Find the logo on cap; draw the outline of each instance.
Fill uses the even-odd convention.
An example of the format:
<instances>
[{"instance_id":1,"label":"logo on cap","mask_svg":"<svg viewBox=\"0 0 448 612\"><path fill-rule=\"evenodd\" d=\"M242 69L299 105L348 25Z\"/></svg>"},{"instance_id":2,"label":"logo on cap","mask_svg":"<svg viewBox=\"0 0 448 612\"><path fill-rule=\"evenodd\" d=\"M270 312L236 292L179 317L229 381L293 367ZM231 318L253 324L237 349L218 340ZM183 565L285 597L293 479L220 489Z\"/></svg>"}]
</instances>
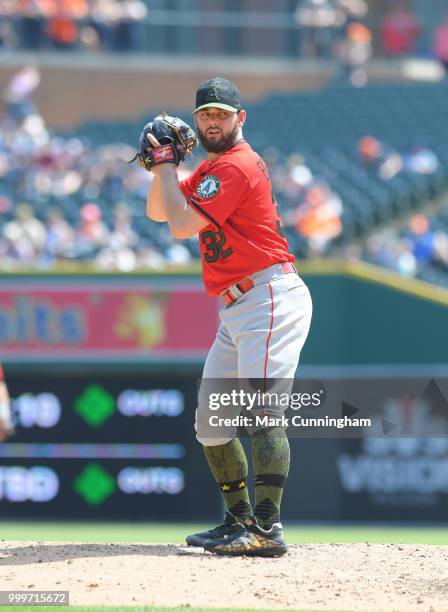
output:
<instances>
[{"instance_id":1,"label":"logo on cap","mask_svg":"<svg viewBox=\"0 0 448 612\"><path fill-rule=\"evenodd\" d=\"M220 100L216 85L212 84L208 89L206 99L207 103L215 102L219 102Z\"/></svg>"}]
</instances>

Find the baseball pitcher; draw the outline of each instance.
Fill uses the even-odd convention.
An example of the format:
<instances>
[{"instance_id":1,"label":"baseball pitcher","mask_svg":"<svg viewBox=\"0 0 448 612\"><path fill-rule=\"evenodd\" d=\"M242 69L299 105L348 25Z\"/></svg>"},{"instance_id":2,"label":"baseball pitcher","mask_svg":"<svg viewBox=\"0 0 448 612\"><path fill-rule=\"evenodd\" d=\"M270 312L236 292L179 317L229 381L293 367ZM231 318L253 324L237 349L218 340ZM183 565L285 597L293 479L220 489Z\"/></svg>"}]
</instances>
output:
<instances>
[{"instance_id":1,"label":"baseball pitcher","mask_svg":"<svg viewBox=\"0 0 448 612\"><path fill-rule=\"evenodd\" d=\"M221 555L280 556L287 552L280 517L280 504L290 462L289 442L284 427L271 422L248 429L251 436L253 466L255 478L255 500L251 502L247 486L248 462L234 425L212 429L207 392L211 380L260 381L263 389L271 381L292 381L311 323L312 303L308 289L296 271L283 229L267 168L263 160L243 138L243 128L246 118L238 89L225 78L215 78L202 83L197 91L193 116L199 139L207 154L207 159L186 180L179 182L175 168L196 145L196 133L180 119L161 115L145 126L140 139L138 162L154 175L147 199L147 216L154 221L167 223L175 239L186 239L198 235L201 252L203 277L208 294L219 297L223 302L216 339L206 359L198 401L195 427L198 440L203 446L206 459L223 495L226 510L223 524L211 530L187 536L187 544ZM227 403L219 407L219 415L228 423L241 412L241 405ZM265 414L263 406L257 406L261 413Z\"/></svg>"}]
</instances>

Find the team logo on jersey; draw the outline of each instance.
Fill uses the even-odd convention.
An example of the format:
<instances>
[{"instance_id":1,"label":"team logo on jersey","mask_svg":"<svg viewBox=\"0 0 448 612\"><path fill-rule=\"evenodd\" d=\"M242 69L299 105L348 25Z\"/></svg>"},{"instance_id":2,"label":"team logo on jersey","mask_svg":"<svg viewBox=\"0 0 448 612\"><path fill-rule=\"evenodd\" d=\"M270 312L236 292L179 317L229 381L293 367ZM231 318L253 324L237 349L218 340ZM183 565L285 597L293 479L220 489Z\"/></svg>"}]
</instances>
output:
<instances>
[{"instance_id":1,"label":"team logo on jersey","mask_svg":"<svg viewBox=\"0 0 448 612\"><path fill-rule=\"evenodd\" d=\"M196 193L201 197L205 199L210 199L219 192L220 188L220 181L218 177L214 175L207 175L201 182L197 188Z\"/></svg>"}]
</instances>

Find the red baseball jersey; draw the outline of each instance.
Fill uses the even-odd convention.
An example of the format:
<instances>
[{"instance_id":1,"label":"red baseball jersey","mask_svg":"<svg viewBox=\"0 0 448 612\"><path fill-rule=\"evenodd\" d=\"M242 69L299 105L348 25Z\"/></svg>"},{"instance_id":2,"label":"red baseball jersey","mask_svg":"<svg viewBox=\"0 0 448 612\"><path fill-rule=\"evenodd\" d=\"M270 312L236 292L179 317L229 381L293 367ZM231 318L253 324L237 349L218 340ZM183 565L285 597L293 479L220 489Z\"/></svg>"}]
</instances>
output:
<instances>
[{"instance_id":1,"label":"red baseball jersey","mask_svg":"<svg viewBox=\"0 0 448 612\"><path fill-rule=\"evenodd\" d=\"M204 282L209 295L217 295L236 282L257 271L278 263L294 260L294 256L290 254L266 165L259 155L244 141L240 141L213 162L207 160L201 164L193 174L180 183L180 187L189 205L209 223L199 234Z\"/></svg>"}]
</instances>

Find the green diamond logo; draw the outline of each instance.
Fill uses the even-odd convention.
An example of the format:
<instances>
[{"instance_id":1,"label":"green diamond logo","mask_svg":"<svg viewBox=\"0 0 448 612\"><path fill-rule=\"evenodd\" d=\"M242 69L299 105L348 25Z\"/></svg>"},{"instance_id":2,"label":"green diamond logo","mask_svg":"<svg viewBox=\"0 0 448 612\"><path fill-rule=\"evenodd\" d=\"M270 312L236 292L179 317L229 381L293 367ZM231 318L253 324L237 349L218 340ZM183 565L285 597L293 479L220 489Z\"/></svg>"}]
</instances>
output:
<instances>
[{"instance_id":1,"label":"green diamond logo","mask_svg":"<svg viewBox=\"0 0 448 612\"><path fill-rule=\"evenodd\" d=\"M80 397L75 400L74 407L75 411L92 427L98 427L108 420L115 410L115 400L101 385L93 384L87 387L83 392Z\"/></svg>"},{"instance_id":2,"label":"green diamond logo","mask_svg":"<svg viewBox=\"0 0 448 612\"><path fill-rule=\"evenodd\" d=\"M76 478L73 485L75 491L90 505L95 506L102 503L115 491L116 487L115 479L100 464L92 463L87 466Z\"/></svg>"}]
</instances>

